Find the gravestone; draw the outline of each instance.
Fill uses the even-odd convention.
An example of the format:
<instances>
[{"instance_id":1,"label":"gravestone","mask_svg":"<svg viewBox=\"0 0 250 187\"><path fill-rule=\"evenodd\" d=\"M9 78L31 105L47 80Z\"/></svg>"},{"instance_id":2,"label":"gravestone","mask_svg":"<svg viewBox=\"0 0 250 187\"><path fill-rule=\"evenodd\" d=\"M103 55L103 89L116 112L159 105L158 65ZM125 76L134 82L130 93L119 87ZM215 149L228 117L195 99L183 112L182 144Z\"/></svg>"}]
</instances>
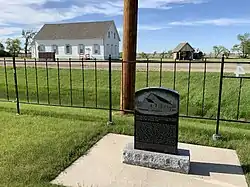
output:
<instances>
[{"instance_id":1,"label":"gravestone","mask_svg":"<svg viewBox=\"0 0 250 187\"><path fill-rule=\"evenodd\" d=\"M238 63L236 67L236 69L235 73L236 77L242 77L240 76L245 75L245 71L242 65Z\"/></svg>"},{"instance_id":2,"label":"gravestone","mask_svg":"<svg viewBox=\"0 0 250 187\"><path fill-rule=\"evenodd\" d=\"M179 94L176 92L171 90L160 88L151 88L147 89L143 89L135 93L135 135L134 133L135 148L145 150L164 153L177 154L178 135L179 99Z\"/></svg>"},{"instance_id":3,"label":"gravestone","mask_svg":"<svg viewBox=\"0 0 250 187\"><path fill-rule=\"evenodd\" d=\"M129 164L157 169L172 171L183 173L188 173L190 168L190 154L188 150L182 150L178 149L178 137L179 115L179 104L180 96L176 91L163 88L146 88L136 92L135 95L134 134L134 143L127 144L123 152L123 163Z\"/></svg>"}]
</instances>

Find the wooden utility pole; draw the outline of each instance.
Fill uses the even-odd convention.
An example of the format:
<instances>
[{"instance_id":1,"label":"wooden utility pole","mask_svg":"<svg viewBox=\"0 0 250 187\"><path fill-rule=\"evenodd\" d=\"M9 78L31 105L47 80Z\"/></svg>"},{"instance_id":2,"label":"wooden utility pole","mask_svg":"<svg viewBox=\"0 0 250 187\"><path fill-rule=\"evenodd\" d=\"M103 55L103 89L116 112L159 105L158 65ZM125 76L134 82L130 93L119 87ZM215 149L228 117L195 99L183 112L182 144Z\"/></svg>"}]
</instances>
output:
<instances>
[{"instance_id":1,"label":"wooden utility pole","mask_svg":"<svg viewBox=\"0 0 250 187\"><path fill-rule=\"evenodd\" d=\"M124 0L124 9L123 30L123 59L122 72L121 87L120 108L123 112L121 113L125 114L127 109L128 110L133 110L134 108L134 100L135 86L136 66L136 62L137 40L137 31L138 9L138 0Z\"/></svg>"}]
</instances>

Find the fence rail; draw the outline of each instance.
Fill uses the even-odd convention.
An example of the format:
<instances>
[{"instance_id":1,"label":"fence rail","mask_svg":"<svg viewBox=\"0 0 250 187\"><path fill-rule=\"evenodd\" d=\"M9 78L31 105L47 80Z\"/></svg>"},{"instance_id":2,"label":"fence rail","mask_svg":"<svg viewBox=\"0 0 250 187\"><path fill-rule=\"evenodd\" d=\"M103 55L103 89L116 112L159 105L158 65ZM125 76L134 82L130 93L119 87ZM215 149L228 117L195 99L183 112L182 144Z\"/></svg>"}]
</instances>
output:
<instances>
[{"instance_id":1,"label":"fence rail","mask_svg":"<svg viewBox=\"0 0 250 187\"><path fill-rule=\"evenodd\" d=\"M122 66L123 63L131 63L120 60L112 60L111 57L105 61L76 59L61 60L57 59L53 62L45 60L41 61L26 59L21 60L14 57L11 59L4 59L0 60L1 69L0 78L0 101L13 101L17 103L17 113L20 113L19 103L69 107L101 109L109 111L108 121L112 124L112 111L120 111L120 95L122 76L121 78ZM216 132L219 132L219 121L226 121L250 123L250 107L247 106L250 92L247 88L250 86L249 78L250 68L250 62L230 62L223 58L219 62L202 61L183 61L145 60L136 61L136 89L147 87L153 87L157 86L170 88L179 91L181 98L180 117L210 120L217 120L217 125ZM244 67L246 74L240 77L234 75L236 68L239 64Z\"/></svg>"}]
</instances>

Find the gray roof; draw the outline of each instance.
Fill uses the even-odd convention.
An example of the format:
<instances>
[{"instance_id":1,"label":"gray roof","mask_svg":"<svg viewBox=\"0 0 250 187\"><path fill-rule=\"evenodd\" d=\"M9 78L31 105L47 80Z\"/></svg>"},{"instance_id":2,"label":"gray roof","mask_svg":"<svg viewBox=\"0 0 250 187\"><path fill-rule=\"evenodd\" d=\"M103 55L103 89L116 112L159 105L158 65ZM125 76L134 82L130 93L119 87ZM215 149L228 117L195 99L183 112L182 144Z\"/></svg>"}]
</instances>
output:
<instances>
[{"instance_id":1,"label":"gray roof","mask_svg":"<svg viewBox=\"0 0 250 187\"><path fill-rule=\"evenodd\" d=\"M173 51L173 52L188 51L195 51L192 47L188 42L182 42L184 43L180 43Z\"/></svg>"},{"instance_id":2,"label":"gray roof","mask_svg":"<svg viewBox=\"0 0 250 187\"><path fill-rule=\"evenodd\" d=\"M111 26L113 23L115 27L114 21L98 21L94 22L81 22L69 23L49 24L45 24L36 35L34 38L37 40L48 40L67 39L85 39L102 38L107 34L108 30ZM118 37L120 41L119 33Z\"/></svg>"}]
</instances>

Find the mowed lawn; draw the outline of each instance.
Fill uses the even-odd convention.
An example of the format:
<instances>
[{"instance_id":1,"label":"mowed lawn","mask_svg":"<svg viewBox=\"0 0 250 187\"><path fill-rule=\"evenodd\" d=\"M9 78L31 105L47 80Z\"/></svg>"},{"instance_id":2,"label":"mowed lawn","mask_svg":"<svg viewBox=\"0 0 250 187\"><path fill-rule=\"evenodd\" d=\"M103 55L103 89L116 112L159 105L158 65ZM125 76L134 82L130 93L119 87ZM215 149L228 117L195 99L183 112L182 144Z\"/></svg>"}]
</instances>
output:
<instances>
[{"instance_id":1,"label":"mowed lawn","mask_svg":"<svg viewBox=\"0 0 250 187\"><path fill-rule=\"evenodd\" d=\"M21 104L22 115L15 115L15 104L11 103L0 103L0 135L1 139L0 144L0 186L23 187L47 187L51 186L50 181L54 179L58 174L84 153L101 138L109 132L122 134L133 135L133 120L132 116L122 117L118 113L114 113L114 126L106 126L108 113L105 111L84 109L51 107L28 105ZM236 150L240 160L248 182L250 185L250 127L239 124L231 124L221 123L221 132L224 139L214 143L211 137L215 130L215 123L207 121L197 121L180 119L179 141L182 142L227 148Z\"/></svg>"},{"instance_id":2,"label":"mowed lawn","mask_svg":"<svg viewBox=\"0 0 250 187\"><path fill-rule=\"evenodd\" d=\"M109 107L108 70L86 70L83 72L79 69L72 69L71 78L69 69L60 69L58 82L58 73L57 69L48 69L48 73L44 68L37 68L37 79L35 68L28 68L25 75L25 68L17 68L19 95L21 102L28 102L57 105L61 102L62 105L67 105L105 108ZM175 89L180 93L181 99L180 114L185 115L203 116L216 119L219 88L219 73L206 73L206 83L204 85L204 74L197 72L191 72L189 83L188 72L176 72L176 84ZM227 119L236 119L237 115L239 90L239 79L224 79L221 109L221 117ZM250 80L243 80L238 118L242 120L250 119L250 106L249 102L250 88ZM160 72L149 72L147 85L147 72L138 71L136 78L136 90L147 86L160 86ZM120 93L121 71L112 71L112 94L113 108L119 109L120 99ZM0 100L7 100L7 89L4 68L0 66ZM15 100L15 93L12 68L7 68L8 95L10 100ZM171 89L174 87L174 77L173 72L162 72L162 86ZM205 86L204 93L204 101L203 98L203 87ZM188 82L190 86L188 94Z\"/></svg>"}]
</instances>

